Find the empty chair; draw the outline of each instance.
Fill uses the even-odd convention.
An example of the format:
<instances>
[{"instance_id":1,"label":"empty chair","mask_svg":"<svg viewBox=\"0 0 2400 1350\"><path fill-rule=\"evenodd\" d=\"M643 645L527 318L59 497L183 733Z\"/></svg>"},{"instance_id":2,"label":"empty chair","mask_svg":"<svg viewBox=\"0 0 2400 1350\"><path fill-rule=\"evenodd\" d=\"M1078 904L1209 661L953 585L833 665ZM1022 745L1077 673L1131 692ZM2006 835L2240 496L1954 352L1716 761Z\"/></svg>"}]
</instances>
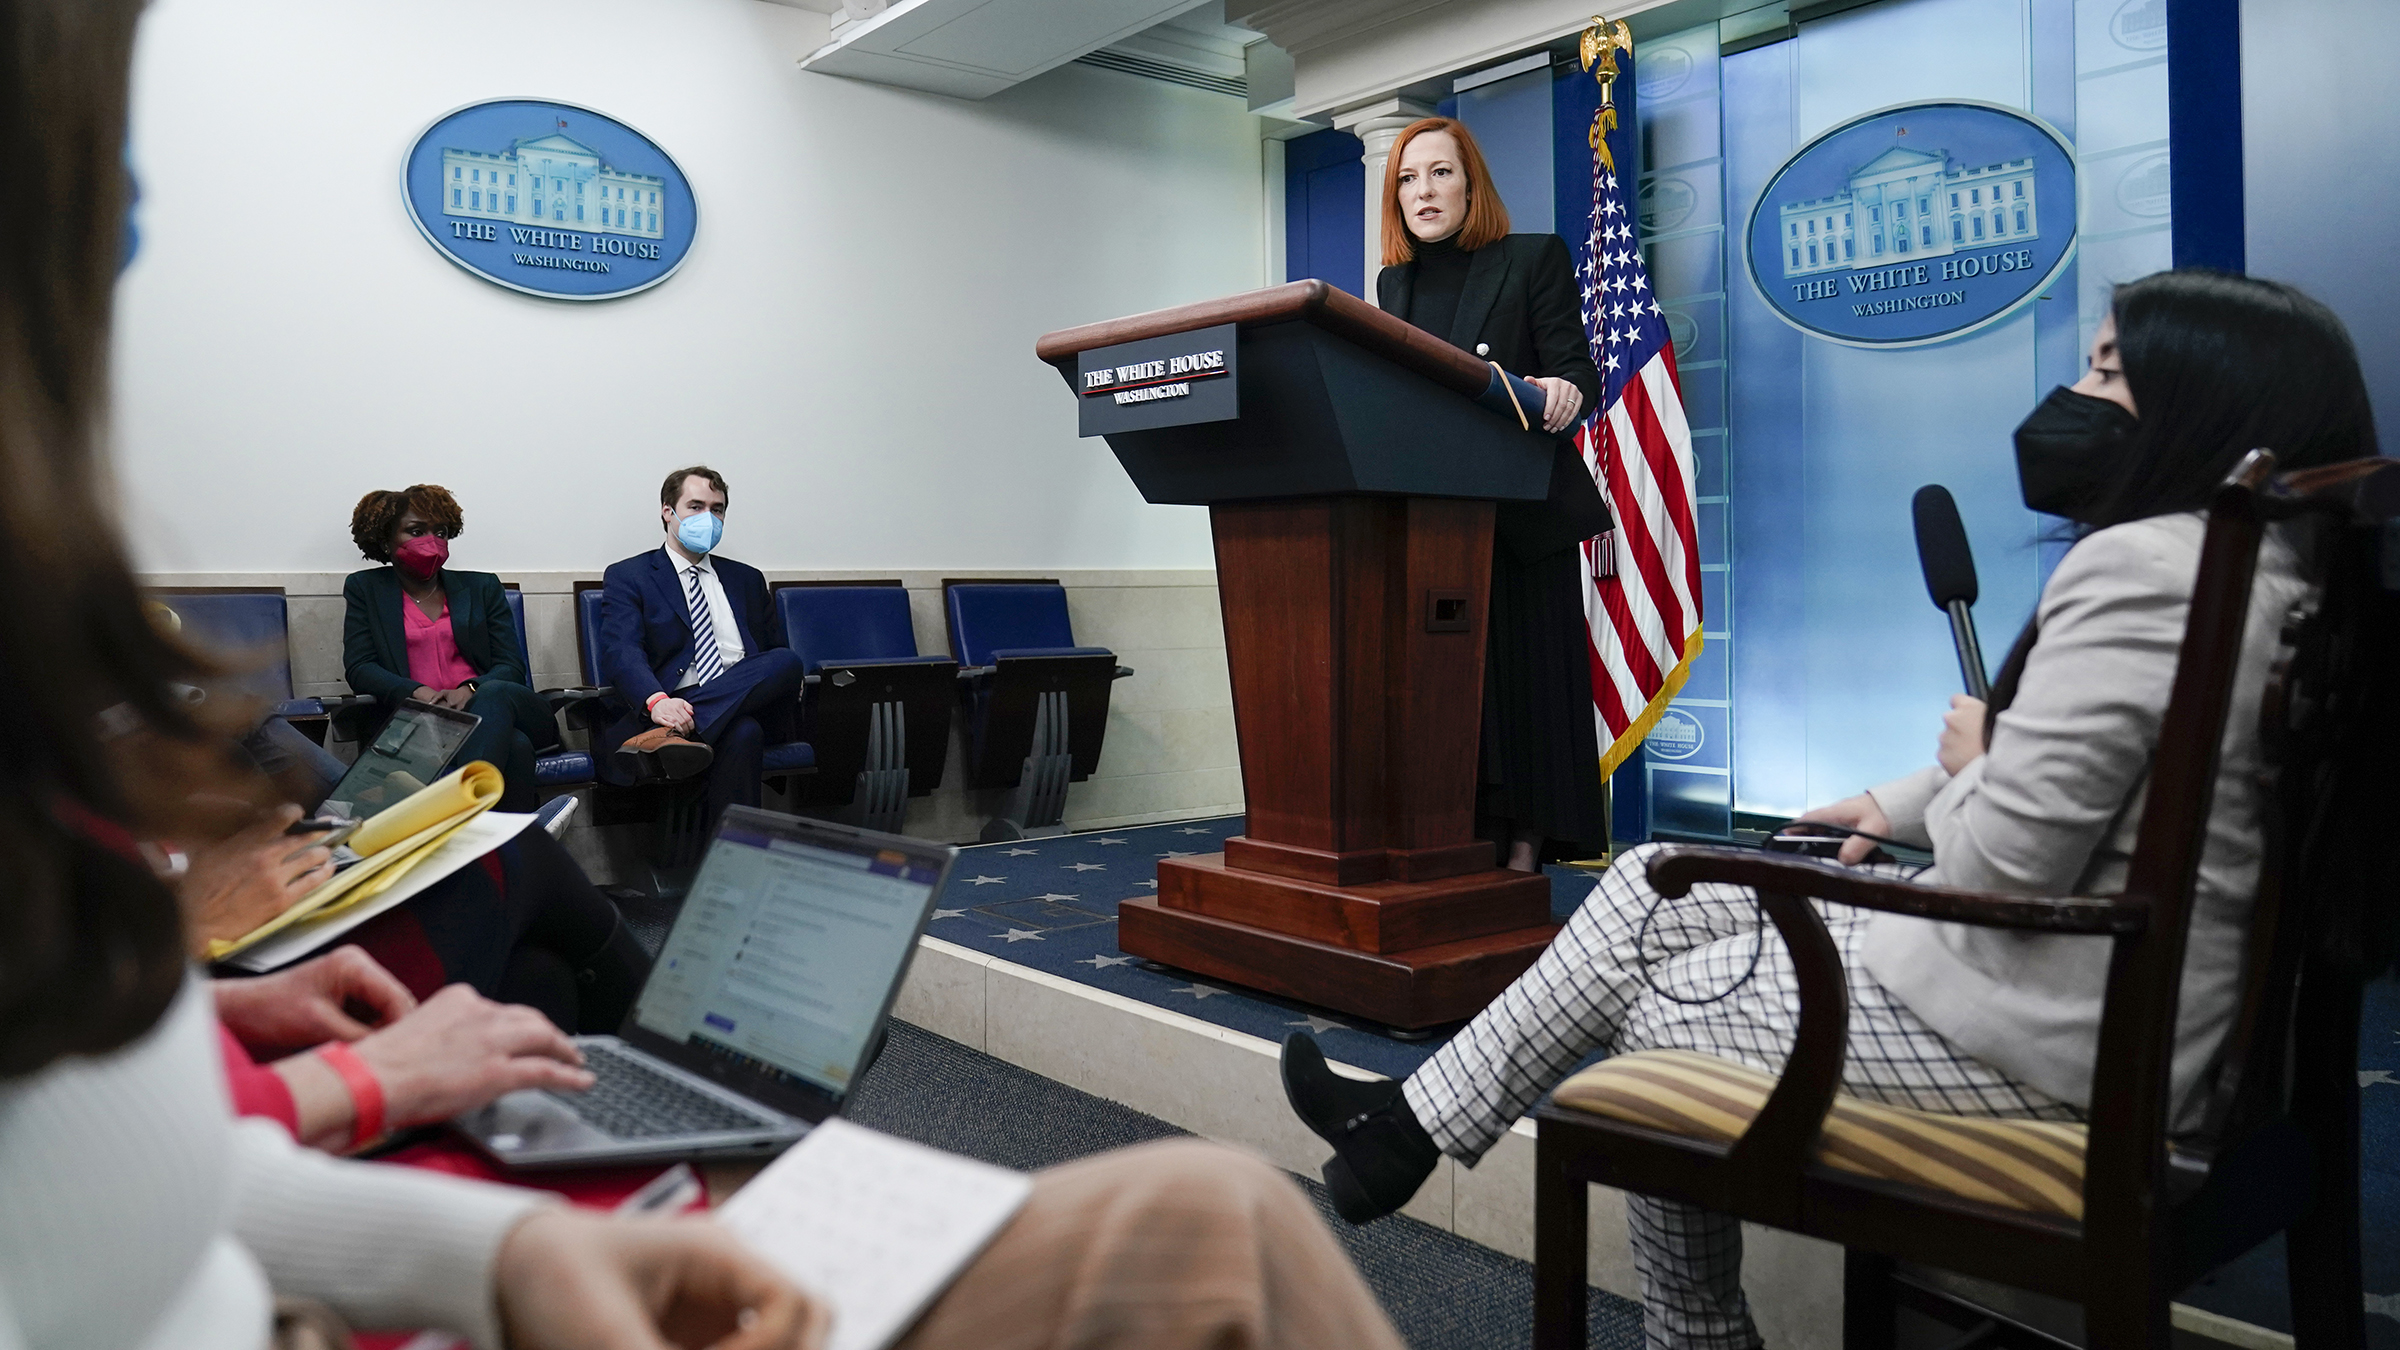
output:
<instances>
[{"instance_id":1,"label":"empty chair","mask_svg":"<svg viewBox=\"0 0 2400 1350\"><path fill-rule=\"evenodd\" d=\"M986 826L982 838L990 841L1061 832L1067 784L1088 778L1096 766L1104 738L1111 681L1134 673L1118 665L1110 649L1076 645L1063 587L1053 582L961 583L946 586L945 608L968 716L967 770L970 788L1013 788L1001 813Z\"/></svg>"},{"instance_id":2,"label":"empty chair","mask_svg":"<svg viewBox=\"0 0 2400 1350\"><path fill-rule=\"evenodd\" d=\"M298 697L294 691L289 643L287 598L279 588L228 588L152 591L149 597L171 613L184 639L220 655L234 667L232 687L261 701L263 715L275 716L307 729L321 743L331 722L364 714L376 701L366 696Z\"/></svg>"},{"instance_id":3,"label":"empty chair","mask_svg":"<svg viewBox=\"0 0 2400 1350\"><path fill-rule=\"evenodd\" d=\"M799 783L800 801L813 806L844 808L841 818L870 828L899 833L909 797L927 795L940 785L946 756L958 664L948 657L918 655L907 593L900 585L788 585L776 589L775 598L791 648L801 657L809 679L803 693L803 734L816 753L817 774Z\"/></svg>"},{"instance_id":4,"label":"empty chair","mask_svg":"<svg viewBox=\"0 0 2400 1350\"><path fill-rule=\"evenodd\" d=\"M563 748L536 756L534 765L536 782L543 789L571 790L596 783L594 760L589 752ZM515 585L505 587L506 598L516 625L517 654L530 684L534 667L531 660L523 594ZM587 699L578 697L579 690L545 690L543 695L556 713Z\"/></svg>"}]
</instances>

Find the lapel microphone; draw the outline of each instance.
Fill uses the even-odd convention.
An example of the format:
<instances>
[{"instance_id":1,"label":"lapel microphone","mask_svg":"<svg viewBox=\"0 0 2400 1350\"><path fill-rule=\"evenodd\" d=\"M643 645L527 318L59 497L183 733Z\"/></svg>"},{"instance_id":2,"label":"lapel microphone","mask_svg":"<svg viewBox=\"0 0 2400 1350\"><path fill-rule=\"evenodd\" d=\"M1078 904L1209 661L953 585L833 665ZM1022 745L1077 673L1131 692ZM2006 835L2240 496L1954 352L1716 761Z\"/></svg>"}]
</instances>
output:
<instances>
[{"instance_id":1,"label":"lapel microphone","mask_svg":"<svg viewBox=\"0 0 2400 1350\"><path fill-rule=\"evenodd\" d=\"M1944 486L1934 484L1921 487L1913 497L1912 510L1916 543L1924 581L1933 604L1948 615L1966 693L1988 704L1991 691L1970 608L1978 597L1977 576L1970 545L1952 495Z\"/></svg>"}]
</instances>

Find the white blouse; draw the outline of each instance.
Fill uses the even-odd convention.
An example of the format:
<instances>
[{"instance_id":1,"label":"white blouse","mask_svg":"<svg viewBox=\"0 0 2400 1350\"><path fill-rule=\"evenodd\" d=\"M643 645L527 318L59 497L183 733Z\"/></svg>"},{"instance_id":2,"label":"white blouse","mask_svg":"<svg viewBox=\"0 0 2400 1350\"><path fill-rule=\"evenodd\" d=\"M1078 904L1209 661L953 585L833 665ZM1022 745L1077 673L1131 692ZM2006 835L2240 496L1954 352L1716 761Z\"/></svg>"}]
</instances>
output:
<instances>
[{"instance_id":1,"label":"white blouse","mask_svg":"<svg viewBox=\"0 0 2400 1350\"><path fill-rule=\"evenodd\" d=\"M230 1112L206 982L190 977L160 1025L109 1056L66 1059L26 1078L0 1083L0 1350L258 1350L268 1342L273 1291L322 1299L363 1328L441 1327L489 1348L500 1344L491 1272L500 1242L540 1195L402 1168L349 1162L302 1150L272 1121L235 1119Z\"/></svg>"}]
</instances>

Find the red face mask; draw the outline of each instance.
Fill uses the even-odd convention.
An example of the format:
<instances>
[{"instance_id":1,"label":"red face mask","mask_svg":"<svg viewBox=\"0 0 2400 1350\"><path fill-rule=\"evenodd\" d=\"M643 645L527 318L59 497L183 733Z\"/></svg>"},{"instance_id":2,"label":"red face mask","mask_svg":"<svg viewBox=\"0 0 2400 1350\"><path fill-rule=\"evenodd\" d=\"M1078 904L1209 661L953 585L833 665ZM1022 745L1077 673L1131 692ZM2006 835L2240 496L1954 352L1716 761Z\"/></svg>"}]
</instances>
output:
<instances>
[{"instance_id":1,"label":"red face mask","mask_svg":"<svg viewBox=\"0 0 2400 1350\"><path fill-rule=\"evenodd\" d=\"M428 534L411 538L394 550L393 561L397 568L410 577L420 581L429 580L446 563L449 553L447 541L436 535Z\"/></svg>"}]
</instances>

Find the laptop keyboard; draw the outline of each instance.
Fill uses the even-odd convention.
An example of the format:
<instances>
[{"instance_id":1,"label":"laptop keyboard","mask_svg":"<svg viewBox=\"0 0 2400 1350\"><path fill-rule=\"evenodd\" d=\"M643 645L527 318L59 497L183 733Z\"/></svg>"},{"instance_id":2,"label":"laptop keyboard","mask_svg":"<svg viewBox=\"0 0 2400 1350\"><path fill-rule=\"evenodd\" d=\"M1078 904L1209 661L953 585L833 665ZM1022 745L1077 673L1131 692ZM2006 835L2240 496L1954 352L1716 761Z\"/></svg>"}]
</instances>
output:
<instances>
[{"instance_id":1,"label":"laptop keyboard","mask_svg":"<svg viewBox=\"0 0 2400 1350\"><path fill-rule=\"evenodd\" d=\"M596 1076L593 1088L578 1094L550 1094L573 1108L586 1122L620 1139L636 1139L762 1128L765 1122L657 1072L641 1061L602 1045L588 1044L583 1047L586 1068Z\"/></svg>"}]
</instances>

